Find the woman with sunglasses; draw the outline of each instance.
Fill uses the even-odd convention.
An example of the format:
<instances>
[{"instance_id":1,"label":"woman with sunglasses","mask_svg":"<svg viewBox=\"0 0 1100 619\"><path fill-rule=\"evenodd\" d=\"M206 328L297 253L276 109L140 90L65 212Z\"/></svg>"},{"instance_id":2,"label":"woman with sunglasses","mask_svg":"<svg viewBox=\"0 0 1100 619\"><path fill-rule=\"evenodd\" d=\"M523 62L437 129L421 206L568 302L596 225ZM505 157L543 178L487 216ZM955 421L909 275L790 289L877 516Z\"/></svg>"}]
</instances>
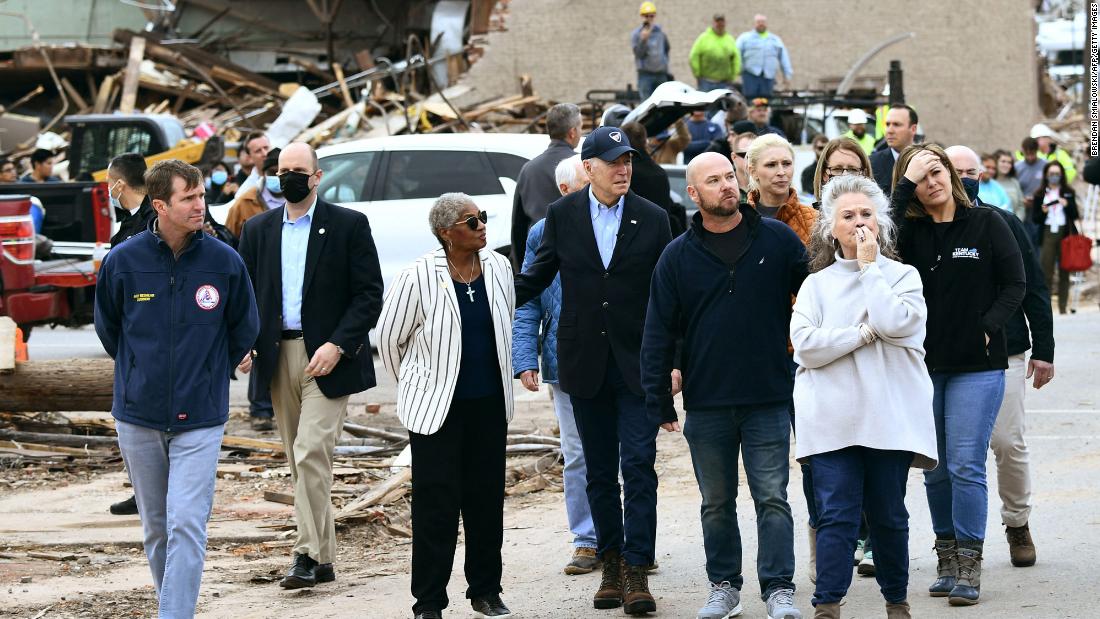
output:
<instances>
[{"instance_id":1,"label":"woman with sunglasses","mask_svg":"<svg viewBox=\"0 0 1100 619\"><path fill-rule=\"evenodd\" d=\"M511 346L514 287L510 261L486 247L486 216L466 193L447 193L438 198L429 212L429 226L443 247L422 256L394 277L379 319L379 352L386 370L397 380L397 415L409 431L412 457L412 592L416 600L412 610L418 619L439 618L448 604L446 589L452 568L460 513L466 536L465 571L468 587L466 594L479 617L511 616L501 599L504 483L506 432L513 411Z\"/></svg>"},{"instance_id":2,"label":"woman with sunglasses","mask_svg":"<svg viewBox=\"0 0 1100 619\"><path fill-rule=\"evenodd\" d=\"M915 267L920 275L928 311L925 361L934 389L933 407L936 429L939 467L925 473L925 484L938 558L938 576L928 589L932 597L946 597L952 606L978 604L988 506L986 463L993 428L1005 391L1005 371L1008 365L1005 325L1025 296L1025 273L1019 246L1006 222L989 207L974 207L946 151L934 144L912 145L901 152L893 172L892 212L899 225L898 252L904 263Z\"/></svg>"}]
</instances>

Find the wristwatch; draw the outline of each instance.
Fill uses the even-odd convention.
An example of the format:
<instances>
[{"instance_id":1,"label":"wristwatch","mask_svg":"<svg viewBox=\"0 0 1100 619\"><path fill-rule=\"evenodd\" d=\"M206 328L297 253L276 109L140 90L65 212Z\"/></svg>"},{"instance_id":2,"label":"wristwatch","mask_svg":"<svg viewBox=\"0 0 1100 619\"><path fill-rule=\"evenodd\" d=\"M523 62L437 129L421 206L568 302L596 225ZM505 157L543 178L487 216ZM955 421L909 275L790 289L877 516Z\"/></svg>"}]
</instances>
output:
<instances>
[{"instance_id":1,"label":"wristwatch","mask_svg":"<svg viewBox=\"0 0 1100 619\"><path fill-rule=\"evenodd\" d=\"M347 356L344 350L340 345L336 344L334 344L340 356Z\"/></svg>"}]
</instances>

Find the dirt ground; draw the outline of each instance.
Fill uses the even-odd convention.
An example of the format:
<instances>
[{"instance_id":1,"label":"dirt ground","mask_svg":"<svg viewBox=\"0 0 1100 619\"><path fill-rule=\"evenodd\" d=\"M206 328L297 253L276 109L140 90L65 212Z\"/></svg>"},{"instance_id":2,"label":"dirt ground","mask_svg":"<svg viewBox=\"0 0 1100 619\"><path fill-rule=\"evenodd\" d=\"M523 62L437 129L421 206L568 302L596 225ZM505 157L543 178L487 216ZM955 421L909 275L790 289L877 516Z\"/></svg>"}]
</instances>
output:
<instances>
[{"instance_id":1,"label":"dirt ground","mask_svg":"<svg viewBox=\"0 0 1100 619\"><path fill-rule=\"evenodd\" d=\"M992 472L982 603L973 608L952 608L922 592L934 576L935 558L921 474L910 473L907 502L911 517L910 556L910 599L915 617L1096 618L1094 599L1100 588L1089 561L1100 552L1100 499L1095 482L1100 473L1100 389L1094 378L1100 363L1100 312L1084 308L1075 316L1054 316L1059 360L1056 380L1041 392L1028 388L1027 403L1035 502L1031 523L1039 554L1038 565L1024 570L1009 566ZM139 519L107 515L108 504L126 497L125 476L117 466L84 471L51 471L38 468L0 468L0 618L107 617L149 617L156 611L149 572L142 551ZM410 540L372 522L340 529L336 582L305 590L285 592L276 583L289 564L290 540L281 537L293 508L263 500L263 490L290 491L276 464L253 476L219 480L198 616L209 618L398 618L411 616L409 585ZM623 616L621 610L594 611L590 602L599 574L569 577L560 572L571 550L560 489L552 482L546 490L506 499L505 516L503 597L518 617L556 619ZM692 617L706 596L705 560L698 514L699 497L683 435L662 433L658 440L659 506L657 558L661 568L649 580L659 606L655 617ZM788 494L795 518L796 600L806 617L812 617L804 502L799 469L792 460ZM745 617L765 617L755 573L757 539L752 501L744 491L737 500L743 547ZM514 431L549 431L554 425L551 405L544 393L529 395L519 391ZM385 387L352 401L352 421L393 429L392 398ZM874 579L855 577L844 607L844 617L883 617L883 604ZM448 616L469 617L460 543L450 583ZM335 502L344 501L372 483L368 474L338 478ZM78 555L69 561L26 558L26 550ZM249 436L247 421L238 413L229 432ZM369 400L383 403L381 415L364 415L362 405ZM406 503L385 508L396 520L408 514Z\"/></svg>"}]
</instances>

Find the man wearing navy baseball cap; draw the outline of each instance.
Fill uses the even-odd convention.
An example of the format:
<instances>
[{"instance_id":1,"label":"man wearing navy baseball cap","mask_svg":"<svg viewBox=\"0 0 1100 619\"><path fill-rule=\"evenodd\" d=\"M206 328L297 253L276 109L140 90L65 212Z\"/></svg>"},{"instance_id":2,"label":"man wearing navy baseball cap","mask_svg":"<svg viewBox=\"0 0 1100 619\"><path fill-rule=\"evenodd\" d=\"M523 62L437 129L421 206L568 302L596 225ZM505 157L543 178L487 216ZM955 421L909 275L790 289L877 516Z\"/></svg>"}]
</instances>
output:
<instances>
[{"instance_id":1,"label":"man wearing navy baseball cap","mask_svg":"<svg viewBox=\"0 0 1100 619\"><path fill-rule=\"evenodd\" d=\"M623 607L628 615L656 611L655 600L648 590L647 571L655 562L657 479L654 467L659 419L649 418L640 381L640 350L652 272L671 235L667 212L630 190L633 150L626 135L617 127L598 128L584 140L581 156L591 184L552 203L547 211L542 242L529 269L516 277L516 308L540 294L560 271L562 299L558 328L559 388L570 396L587 466L587 492L597 535L598 553L603 564L603 578L592 602L597 609ZM620 495L618 476L621 467L625 500Z\"/></svg>"}]
</instances>

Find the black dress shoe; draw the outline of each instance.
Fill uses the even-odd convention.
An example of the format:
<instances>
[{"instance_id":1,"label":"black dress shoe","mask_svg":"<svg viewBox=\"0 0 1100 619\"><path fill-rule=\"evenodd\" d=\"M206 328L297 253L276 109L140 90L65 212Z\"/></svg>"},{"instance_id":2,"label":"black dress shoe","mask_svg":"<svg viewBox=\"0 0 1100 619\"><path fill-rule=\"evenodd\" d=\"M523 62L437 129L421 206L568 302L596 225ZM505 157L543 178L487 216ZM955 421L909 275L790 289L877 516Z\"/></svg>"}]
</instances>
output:
<instances>
[{"instance_id":1,"label":"black dress shoe","mask_svg":"<svg viewBox=\"0 0 1100 619\"><path fill-rule=\"evenodd\" d=\"M314 569L318 565L316 561L311 558L307 555L295 553L295 559L290 569L287 574L280 582L280 586L286 589L295 589L315 586L317 582Z\"/></svg>"},{"instance_id":2,"label":"black dress shoe","mask_svg":"<svg viewBox=\"0 0 1100 619\"><path fill-rule=\"evenodd\" d=\"M415 619L442 619L442 612L437 610L426 610L415 613Z\"/></svg>"},{"instance_id":3,"label":"black dress shoe","mask_svg":"<svg viewBox=\"0 0 1100 619\"><path fill-rule=\"evenodd\" d=\"M499 594L476 598L471 600L472 607L475 616L483 619L502 618L511 617L512 613L504 604Z\"/></svg>"},{"instance_id":4,"label":"black dress shoe","mask_svg":"<svg viewBox=\"0 0 1100 619\"><path fill-rule=\"evenodd\" d=\"M123 501L112 504L109 509L110 513L114 515L135 515L139 513L136 502L136 496L132 495L131 497Z\"/></svg>"},{"instance_id":5,"label":"black dress shoe","mask_svg":"<svg viewBox=\"0 0 1100 619\"><path fill-rule=\"evenodd\" d=\"M314 568L314 576L317 583L326 583L335 581L335 576L332 562L331 563L319 564Z\"/></svg>"},{"instance_id":6,"label":"black dress shoe","mask_svg":"<svg viewBox=\"0 0 1100 619\"><path fill-rule=\"evenodd\" d=\"M274 429L273 419L269 417L251 417L251 428L256 431L270 431Z\"/></svg>"}]
</instances>

